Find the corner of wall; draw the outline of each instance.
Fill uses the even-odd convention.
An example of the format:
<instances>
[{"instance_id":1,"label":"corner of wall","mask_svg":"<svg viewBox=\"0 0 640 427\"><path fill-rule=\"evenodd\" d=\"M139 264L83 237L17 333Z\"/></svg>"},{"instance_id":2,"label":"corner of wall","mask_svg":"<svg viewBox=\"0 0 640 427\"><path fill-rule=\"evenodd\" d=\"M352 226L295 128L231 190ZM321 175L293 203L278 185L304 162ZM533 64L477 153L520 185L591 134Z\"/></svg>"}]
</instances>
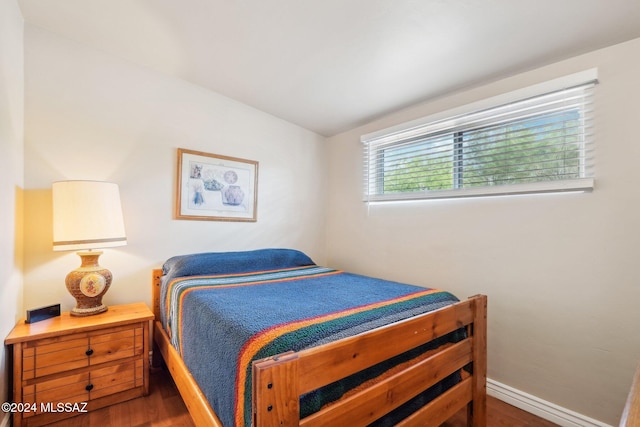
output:
<instances>
[{"instance_id":1,"label":"corner of wall","mask_svg":"<svg viewBox=\"0 0 640 427\"><path fill-rule=\"evenodd\" d=\"M0 2L0 75L7 77L0 81L0 199L4 200L0 207L0 217L4 218L0 225L0 264L0 336L3 340L13 327L22 310L23 272L23 209L24 163L24 22L17 0ZM0 352L0 402L8 401L9 377L8 348L3 346ZM9 426L9 414L1 414L0 427Z\"/></svg>"}]
</instances>

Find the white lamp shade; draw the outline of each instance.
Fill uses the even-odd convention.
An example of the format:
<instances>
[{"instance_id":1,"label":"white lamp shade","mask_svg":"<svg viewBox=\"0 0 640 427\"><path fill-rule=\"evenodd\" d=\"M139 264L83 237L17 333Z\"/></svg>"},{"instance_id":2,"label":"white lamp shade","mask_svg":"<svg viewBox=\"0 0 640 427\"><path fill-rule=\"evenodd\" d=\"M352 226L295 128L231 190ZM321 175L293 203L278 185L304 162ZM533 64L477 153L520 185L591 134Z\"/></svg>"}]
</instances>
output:
<instances>
[{"instance_id":1,"label":"white lamp shade","mask_svg":"<svg viewBox=\"0 0 640 427\"><path fill-rule=\"evenodd\" d=\"M97 181L61 181L53 183L52 187L53 201L53 251L96 249L127 245L118 185L117 184Z\"/></svg>"}]
</instances>

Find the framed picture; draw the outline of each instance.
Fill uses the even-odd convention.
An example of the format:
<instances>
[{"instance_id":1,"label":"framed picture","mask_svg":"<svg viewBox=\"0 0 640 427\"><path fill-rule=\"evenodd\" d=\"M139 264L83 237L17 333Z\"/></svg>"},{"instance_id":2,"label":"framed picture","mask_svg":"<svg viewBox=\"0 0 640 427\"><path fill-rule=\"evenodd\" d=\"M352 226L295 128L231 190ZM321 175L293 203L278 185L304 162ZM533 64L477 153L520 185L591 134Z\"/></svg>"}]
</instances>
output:
<instances>
[{"instance_id":1,"label":"framed picture","mask_svg":"<svg viewBox=\"0 0 640 427\"><path fill-rule=\"evenodd\" d=\"M178 148L177 184L175 218L181 219L229 221L242 221L255 222L257 218L257 204L258 162L239 158L218 155Z\"/></svg>"}]
</instances>

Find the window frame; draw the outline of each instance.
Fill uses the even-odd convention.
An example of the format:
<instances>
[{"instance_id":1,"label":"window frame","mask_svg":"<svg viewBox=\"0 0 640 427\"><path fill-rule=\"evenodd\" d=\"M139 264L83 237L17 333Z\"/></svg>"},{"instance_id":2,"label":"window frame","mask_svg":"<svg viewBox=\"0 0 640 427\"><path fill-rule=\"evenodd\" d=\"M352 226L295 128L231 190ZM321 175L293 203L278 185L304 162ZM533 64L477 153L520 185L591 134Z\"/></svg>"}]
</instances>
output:
<instances>
[{"instance_id":1,"label":"window frame","mask_svg":"<svg viewBox=\"0 0 640 427\"><path fill-rule=\"evenodd\" d=\"M361 141L364 145L364 201L371 202L436 199L487 196L562 192L591 191L594 187L593 164L589 164L586 170L581 159L579 178L522 183L469 187L463 187L464 168L459 168L464 154L463 135L473 130L473 127L461 127L456 125L456 121L475 113L499 108L503 106L569 88L597 83L597 69L591 69L487 99L455 109L361 136ZM438 129L450 131L452 142L451 152L452 170L452 189L384 193L383 173L372 183L369 169L384 166L384 155L373 159L369 151L373 149L380 153L424 136L425 142L430 136L438 134ZM593 145L593 141L585 141L584 144ZM581 153L590 147L581 147ZM549 114L545 110L540 115ZM474 129L483 128L482 124Z\"/></svg>"}]
</instances>

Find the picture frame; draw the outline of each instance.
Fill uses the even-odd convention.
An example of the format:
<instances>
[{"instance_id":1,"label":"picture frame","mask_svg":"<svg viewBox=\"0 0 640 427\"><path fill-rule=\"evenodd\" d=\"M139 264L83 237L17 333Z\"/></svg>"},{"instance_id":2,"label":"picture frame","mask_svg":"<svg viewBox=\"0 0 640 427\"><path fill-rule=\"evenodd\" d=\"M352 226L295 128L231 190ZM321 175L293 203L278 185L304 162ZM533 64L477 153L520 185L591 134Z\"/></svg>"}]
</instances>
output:
<instances>
[{"instance_id":1,"label":"picture frame","mask_svg":"<svg viewBox=\"0 0 640 427\"><path fill-rule=\"evenodd\" d=\"M182 148L177 148L177 164L175 219L227 221L257 222L258 170L259 162L251 160L196 151Z\"/></svg>"}]
</instances>

